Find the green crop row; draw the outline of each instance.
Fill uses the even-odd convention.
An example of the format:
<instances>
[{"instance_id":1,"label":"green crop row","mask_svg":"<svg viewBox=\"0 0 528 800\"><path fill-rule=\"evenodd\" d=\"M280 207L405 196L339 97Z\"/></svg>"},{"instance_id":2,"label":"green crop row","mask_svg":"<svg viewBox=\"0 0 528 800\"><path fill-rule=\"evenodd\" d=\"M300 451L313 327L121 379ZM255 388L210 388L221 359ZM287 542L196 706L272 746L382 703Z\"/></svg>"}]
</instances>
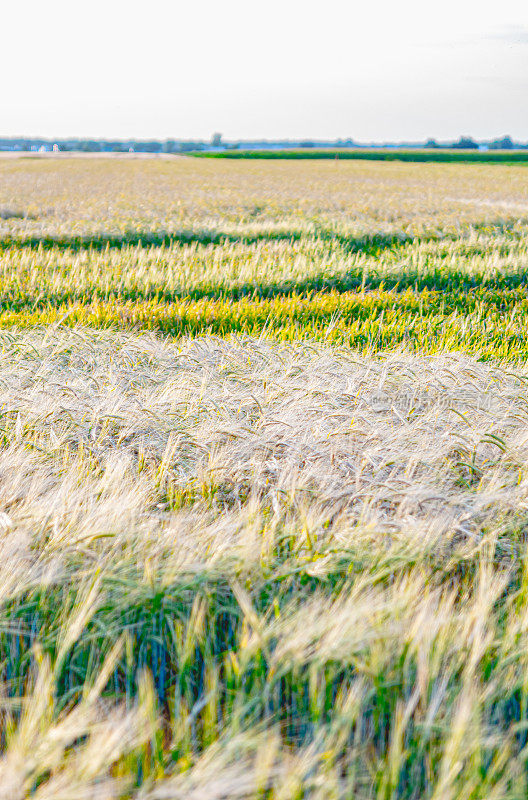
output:
<instances>
[{"instance_id":1,"label":"green crop row","mask_svg":"<svg viewBox=\"0 0 528 800\"><path fill-rule=\"evenodd\" d=\"M482 151L441 149L419 150L408 150L396 148L390 150L374 148L368 150L331 148L320 150L313 148L299 149L270 150L244 150L228 149L220 151L196 151L189 154L198 158L272 160L323 160L327 159L373 161L397 161L409 163L459 163L468 164L472 163L528 164L528 150L506 151Z\"/></svg>"},{"instance_id":2,"label":"green crop row","mask_svg":"<svg viewBox=\"0 0 528 800\"><path fill-rule=\"evenodd\" d=\"M172 336L212 334L223 336L240 333L256 336L265 335L284 340L317 339L350 346L366 353L401 347L429 353L456 349L484 358L523 360L528 355L526 334L528 317L527 280L524 265L528 254L527 237L524 224L469 227L458 236L448 235L353 237L337 231L255 238L218 233L206 240L173 239L165 245L108 243L102 248L92 243L5 241L0 259L0 327L23 327L61 322L99 327L157 331Z\"/></svg>"},{"instance_id":3,"label":"green crop row","mask_svg":"<svg viewBox=\"0 0 528 800\"><path fill-rule=\"evenodd\" d=\"M406 290L400 293L379 289L370 292L320 293L307 298L294 295L267 300L181 300L174 302L158 300L99 300L88 297L85 302L48 304L44 298L38 303L45 308L14 311L5 308L0 314L0 328L23 328L48 324L83 325L88 327L152 331L175 337L206 335L229 336L233 334L263 335L286 341L315 339L337 344L345 344L364 353L374 353L403 347L411 351L434 353L446 350L465 352L484 359L523 361L528 357L528 301L524 286L512 291L464 294Z\"/></svg>"}]
</instances>

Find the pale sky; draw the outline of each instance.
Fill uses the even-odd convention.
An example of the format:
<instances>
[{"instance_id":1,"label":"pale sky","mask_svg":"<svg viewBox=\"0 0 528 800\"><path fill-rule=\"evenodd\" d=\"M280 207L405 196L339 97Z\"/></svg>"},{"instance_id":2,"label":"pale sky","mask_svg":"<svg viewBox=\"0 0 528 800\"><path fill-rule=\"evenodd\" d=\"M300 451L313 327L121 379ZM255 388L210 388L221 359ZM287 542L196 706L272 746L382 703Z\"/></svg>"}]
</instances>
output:
<instances>
[{"instance_id":1,"label":"pale sky","mask_svg":"<svg viewBox=\"0 0 528 800\"><path fill-rule=\"evenodd\" d=\"M323 138L350 137L361 141L450 139L467 133L481 139L506 134L528 141L528 0L398 0L320 0L195 0L191 2L95 0L82 4L73 0L0 0L2 43L0 49L0 135L18 135L162 138L208 138L217 130L227 138Z\"/></svg>"}]
</instances>

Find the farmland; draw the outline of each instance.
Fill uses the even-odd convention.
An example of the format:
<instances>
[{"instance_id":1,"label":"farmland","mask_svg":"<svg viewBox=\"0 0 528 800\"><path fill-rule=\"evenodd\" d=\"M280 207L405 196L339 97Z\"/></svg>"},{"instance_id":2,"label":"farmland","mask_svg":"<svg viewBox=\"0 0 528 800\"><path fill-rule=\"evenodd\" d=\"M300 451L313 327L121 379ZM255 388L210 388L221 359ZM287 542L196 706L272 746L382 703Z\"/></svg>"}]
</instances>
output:
<instances>
[{"instance_id":1,"label":"farmland","mask_svg":"<svg viewBox=\"0 0 528 800\"><path fill-rule=\"evenodd\" d=\"M165 798L378 798L522 798L528 792L528 373L528 298L528 173L524 166L186 159L18 159L0 161L0 677L0 796L161 800Z\"/></svg>"},{"instance_id":2,"label":"farmland","mask_svg":"<svg viewBox=\"0 0 528 800\"><path fill-rule=\"evenodd\" d=\"M380 162L381 161L415 163L479 163L524 164L528 163L528 153L526 149L510 150L484 150L438 147L430 148L412 148L406 149L401 147L349 148L330 148L318 149L314 147L280 149L261 149L247 150L235 148L216 151L195 151L191 154L198 158L268 160L319 160L336 159Z\"/></svg>"}]
</instances>

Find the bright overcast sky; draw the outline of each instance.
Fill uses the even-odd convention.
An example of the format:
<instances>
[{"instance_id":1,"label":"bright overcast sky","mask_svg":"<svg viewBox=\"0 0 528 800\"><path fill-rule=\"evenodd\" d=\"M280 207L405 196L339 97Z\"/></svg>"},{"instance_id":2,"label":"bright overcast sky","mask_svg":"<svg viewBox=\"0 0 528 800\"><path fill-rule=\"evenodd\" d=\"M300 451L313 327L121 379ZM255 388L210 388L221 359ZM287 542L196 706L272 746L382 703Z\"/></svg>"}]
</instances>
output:
<instances>
[{"instance_id":1,"label":"bright overcast sky","mask_svg":"<svg viewBox=\"0 0 528 800\"><path fill-rule=\"evenodd\" d=\"M265 0L232 0L168 1L98 0L78 4L75 0L3 1L0 16L3 36L0 51L0 135L88 136L101 137L208 138L217 130L227 138L274 137L350 137L362 141L442 139L468 134L481 138L507 134L528 141L528 0L443 0L439 4L420 0Z\"/></svg>"}]
</instances>

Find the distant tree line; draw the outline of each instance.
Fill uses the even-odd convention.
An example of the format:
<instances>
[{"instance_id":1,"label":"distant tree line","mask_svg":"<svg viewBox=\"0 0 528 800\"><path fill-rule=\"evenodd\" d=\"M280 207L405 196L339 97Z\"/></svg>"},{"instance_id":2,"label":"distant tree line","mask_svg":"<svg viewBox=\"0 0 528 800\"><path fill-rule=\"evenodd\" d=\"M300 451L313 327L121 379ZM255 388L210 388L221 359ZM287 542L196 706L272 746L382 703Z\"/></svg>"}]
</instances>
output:
<instances>
[{"instance_id":1,"label":"distant tree line","mask_svg":"<svg viewBox=\"0 0 528 800\"><path fill-rule=\"evenodd\" d=\"M174 153L204 149L205 142L190 140L138 140L134 139L126 140L88 139L79 138L65 139L30 138L20 137L0 137L0 150L7 151L35 152L42 151L51 151L55 148L63 152L111 152L124 153L128 152L145 153Z\"/></svg>"},{"instance_id":2,"label":"distant tree line","mask_svg":"<svg viewBox=\"0 0 528 800\"><path fill-rule=\"evenodd\" d=\"M0 151L10 151L33 152L58 150L64 152L100 152L171 154L190 152L226 151L239 149L244 151L301 149L336 149L380 147L389 148L416 149L414 148L469 150L501 150L528 149L528 143L515 142L507 135L488 141L479 142L468 136L463 136L452 142L438 141L432 138L423 143L411 142L372 144L360 144L351 139L321 140L244 140L228 142L223 140L221 134L215 132L210 141L171 139L162 140L116 139L89 139L79 138L57 139L26 137L0 137Z\"/></svg>"},{"instance_id":3,"label":"distant tree line","mask_svg":"<svg viewBox=\"0 0 528 800\"><path fill-rule=\"evenodd\" d=\"M503 150L524 149L528 149L528 143L514 142L510 136L508 135L489 141L479 143L471 137L463 136L451 144L439 143L433 139L428 139L424 146L427 148L437 148L464 149L479 149L486 148L490 150Z\"/></svg>"}]
</instances>

